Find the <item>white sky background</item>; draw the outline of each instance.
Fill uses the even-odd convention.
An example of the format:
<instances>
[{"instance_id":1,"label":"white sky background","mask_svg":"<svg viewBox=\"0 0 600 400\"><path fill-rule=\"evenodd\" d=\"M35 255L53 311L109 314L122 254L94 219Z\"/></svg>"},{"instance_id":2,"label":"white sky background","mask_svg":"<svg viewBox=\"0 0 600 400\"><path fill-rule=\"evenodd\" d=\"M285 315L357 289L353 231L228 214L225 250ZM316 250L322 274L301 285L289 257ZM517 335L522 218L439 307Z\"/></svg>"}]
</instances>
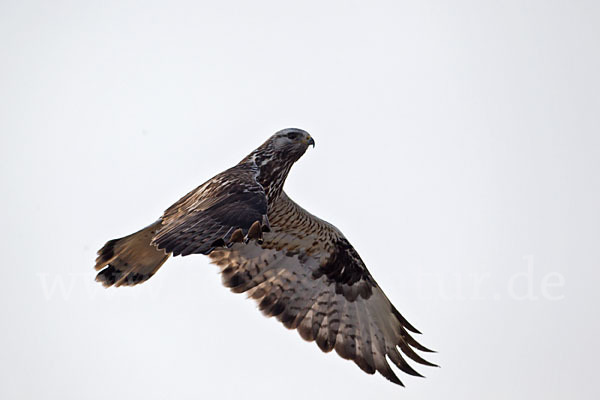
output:
<instances>
[{"instance_id":1,"label":"white sky background","mask_svg":"<svg viewBox=\"0 0 600 400\"><path fill-rule=\"evenodd\" d=\"M3 1L0 5L0 142L3 225L0 238L2 252L0 398L106 399L111 398L298 398L523 399L598 398L597 378L600 241L599 29L600 7L594 1L330 2L159 2ZM408 388L396 386L308 343L258 312L254 303L223 288L215 266L202 256L171 259L152 280L138 287L105 290L93 280L95 252L109 239L126 235L152 222L174 201L217 173L236 163L275 131L292 125L308 130L317 142L291 171L285 190L302 206L339 227L353 243L384 290L407 319L423 332L420 342L440 352L429 358L443 368L418 368L428 379L400 376Z\"/></svg>"}]
</instances>

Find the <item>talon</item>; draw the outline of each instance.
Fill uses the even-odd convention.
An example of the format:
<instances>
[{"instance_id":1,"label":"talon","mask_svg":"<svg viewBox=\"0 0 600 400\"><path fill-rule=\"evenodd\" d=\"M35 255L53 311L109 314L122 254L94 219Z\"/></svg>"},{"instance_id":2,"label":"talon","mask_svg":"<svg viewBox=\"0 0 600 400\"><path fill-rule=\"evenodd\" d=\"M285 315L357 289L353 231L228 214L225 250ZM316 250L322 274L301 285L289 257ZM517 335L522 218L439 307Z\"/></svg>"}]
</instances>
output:
<instances>
[{"instance_id":1,"label":"talon","mask_svg":"<svg viewBox=\"0 0 600 400\"><path fill-rule=\"evenodd\" d=\"M250 228L247 235L248 240L256 239L258 240L262 240L262 232L261 225L259 221L255 221Z\"/></svg>"},{"instance_id":2,"label":"talon","mask_svg":"<svg viewBox=\"0 0 600 400\"><path fill-rule=\"evenodd\" d=\"M244 237L243 232L241 228L237 228L232 234L229 240L228 247L230 247L235 243L240 243L244 241Z\"/></svg>"}]
</instances>

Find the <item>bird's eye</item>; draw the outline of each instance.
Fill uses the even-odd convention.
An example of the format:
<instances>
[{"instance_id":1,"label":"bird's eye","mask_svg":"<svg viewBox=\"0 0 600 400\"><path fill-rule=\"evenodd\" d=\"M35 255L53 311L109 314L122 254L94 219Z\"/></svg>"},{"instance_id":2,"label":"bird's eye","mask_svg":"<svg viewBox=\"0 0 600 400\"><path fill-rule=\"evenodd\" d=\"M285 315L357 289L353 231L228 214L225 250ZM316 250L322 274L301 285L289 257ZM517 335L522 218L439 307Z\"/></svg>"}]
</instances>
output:
<instances>
[{"instance_id":1,"label":"bird's eye","mask_svg":"<svg viewBox=\"0 0 600 400\"><path fill-rule=\"evenodd\" d=\"M294 140L298 138L299 133L297 132L289 132L287 135L287 136L289 139Z\"/></svg>"}]
</instances>

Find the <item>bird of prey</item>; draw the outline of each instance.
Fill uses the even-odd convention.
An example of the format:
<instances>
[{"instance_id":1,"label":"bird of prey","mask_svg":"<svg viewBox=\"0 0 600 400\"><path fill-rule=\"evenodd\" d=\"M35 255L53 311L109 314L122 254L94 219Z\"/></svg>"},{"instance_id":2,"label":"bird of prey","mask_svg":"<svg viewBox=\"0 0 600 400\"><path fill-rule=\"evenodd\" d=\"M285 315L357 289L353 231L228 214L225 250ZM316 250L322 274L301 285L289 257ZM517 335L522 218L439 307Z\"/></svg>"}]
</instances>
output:
<instances>
[{"instance_id":1,"label":"bird of prey","mask_svg":"<svg viewBox=\"0 0 600 400\"><path fill-rule=\"evenodd\" d=\"M290 199L283 190L283 185L292 166L315 141L305 130L289 128L278 132L233 167L217 175L187 194L166 210L160 219L137 232L125 237L108 241L98 252L95 269L100 271L95 279L107 287L136 285L152 277L170 256L197 254L207 255L220 269L223 284L234 292L243 293L256 300L261 311L267 316L274 316L287 328L296 329L306 341L315 341L323 352L335 350L342 358L352 360L366 373L373 375L376 371L392 382L403 385L390 366L388 360L408 375L422 376L406 362L405 356L423 365L436 366L421 357L415 350L431 352L413 338L409 332L419 333L390 302L367 269L356 250L335 226L314 216Z\"/></svg>"}]
</instances>

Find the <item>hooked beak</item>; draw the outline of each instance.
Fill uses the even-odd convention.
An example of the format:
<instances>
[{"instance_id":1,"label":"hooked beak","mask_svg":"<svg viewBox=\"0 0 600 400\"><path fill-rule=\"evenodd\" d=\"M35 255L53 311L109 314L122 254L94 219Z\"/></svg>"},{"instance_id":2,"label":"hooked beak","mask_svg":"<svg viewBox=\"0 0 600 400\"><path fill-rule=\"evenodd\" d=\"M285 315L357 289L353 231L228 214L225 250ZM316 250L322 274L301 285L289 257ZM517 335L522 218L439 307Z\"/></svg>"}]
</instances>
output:
<instances>
[{"instance_id":1,"label":"hooked beak","mask_svg":"<svg viewBox=\"0 0 600 400\"><path fill-rule=\"evenodd\" d=\"M313 138L309 136L308 138L307 145L312 145L314 149L315 143Z\"/></svg>"}]
</instances>

